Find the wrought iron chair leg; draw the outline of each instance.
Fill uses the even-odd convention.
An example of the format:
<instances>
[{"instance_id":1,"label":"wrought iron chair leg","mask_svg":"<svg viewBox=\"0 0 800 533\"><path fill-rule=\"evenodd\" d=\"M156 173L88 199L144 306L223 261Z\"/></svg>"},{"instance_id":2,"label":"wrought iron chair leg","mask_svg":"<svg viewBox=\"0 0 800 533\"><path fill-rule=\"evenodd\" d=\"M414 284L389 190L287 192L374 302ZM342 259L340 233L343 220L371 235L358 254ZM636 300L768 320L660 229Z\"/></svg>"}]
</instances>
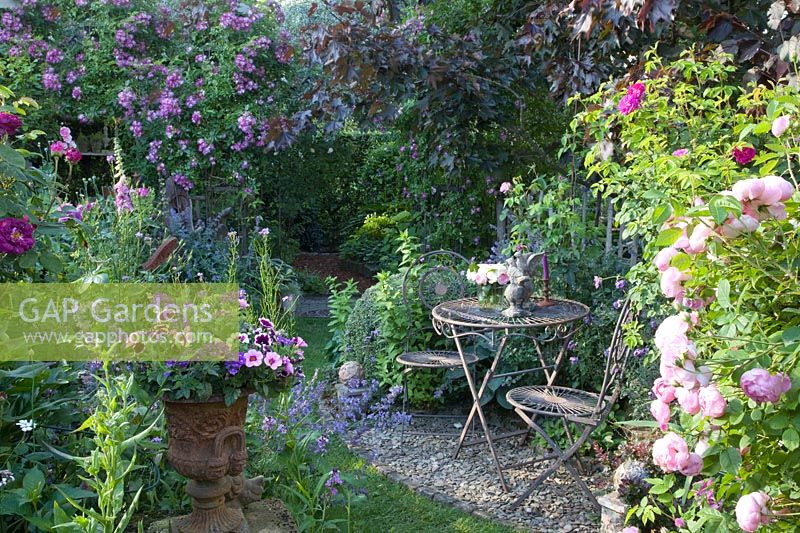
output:
<instances>
[{"instance_id":1,"label":"wrought iron chair leg","mask_svg":"<svg viewBox=\"0 0 800 533\"><path fill-rule=\"evenodd\" d=\"M570 447L574 445L575 441L574 437L570 428L570 426L566 418L561 418ZM586 474L586 470L582 461L578 453L571 459L576 462L578 471L582 474Z\"/></svg>"},{"instance_id":2,"label":"wrought iron chair leg","mask_svg":"<svg viewBox=\"0 0 800 533\"><path fill-rule=\"evenodd\" d=\"M405 368L402 374L403 384L402 414L406 416L406 408L408 401L408 381L407 376L410 370L411 369ZM400 447L401 456L405 454L404 440L406 428L411 422L410 417L404 420L401 424Z\"/></svg>"},{"instance_id":3,"label":"wrought iron chair leg","mask_svg":"<svg viewBox=\"0 0 800 533\"><path fill-rule=\"evenodd\" d=\"M575 468L568 462L589 436L594 428L590 427L584 430L580 438L565 451L562 451L551 437L539 426L529 418L525 412L518 408L514 409L528 426L541 436L546 441L558 458L543 472L537 478L510 506L511 509L516 509L521 503L527 499L530 495L542 482L556 471L559 467L563 465L567 471L576 482L595 508L600 508L596 498Z\"/></svg>"}]
</instances>

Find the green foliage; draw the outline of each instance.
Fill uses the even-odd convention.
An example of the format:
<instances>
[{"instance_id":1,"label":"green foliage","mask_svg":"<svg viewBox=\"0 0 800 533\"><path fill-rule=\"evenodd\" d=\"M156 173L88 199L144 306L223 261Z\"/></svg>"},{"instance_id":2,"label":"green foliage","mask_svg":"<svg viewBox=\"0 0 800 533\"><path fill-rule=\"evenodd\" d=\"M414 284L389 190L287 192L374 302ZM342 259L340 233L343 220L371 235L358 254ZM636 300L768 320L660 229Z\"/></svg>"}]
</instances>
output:
<instances>
[{"instance_id":1,"label":"green foliage","mask_svg":"<svg viewBox=\"0 0 800 533\"><path fill-rule=\"evenodd\" d=\"M328 277L326 281L330 294L328 301L329 316L328 327L331 337L326 344L325 348L332 362L333 366L337 366L344 361L348 354L348 322L354 311L353 297L358 293L357 284L351 279L340 285L334 277Z\"/></svg>"},{"instance_id":2,"label":"green foliage","mask_svg":"<svg viewBox=\"0 0 800 533\"><path fill-rule=\"evenodd\" d=\"M649 260L660 250L674 245L682 249L668 265L685 274L682 298L672 302L673 312L694 312L695 322L687 334L696 348L696 364L710 367L713 382L728 402L725 413L717 419L683 413L673 417L670 430L681 435L692 449L697 441L708 440L702 473L692 479L672 473L655 480L651 494L630 511L648 527L663 519L681 516L692 531L724 531L737 529L732 515L737 501L745 494L762 491L770 496L769 507L788 516L768 523L768 530L789 531L796 528L789 517L796 513L799 482L794 466L800 452L793 426L799 414L797 395L790 391L776 402L757 402L749 398L739 380L744 372L758 367L790 376L793 390L797 387L800 320L795 309L800 298L797 181L797 89L789 86L742 86L735 81L730 58L686 53L678 60L666 65L652 53L646 66L645 95L640 107L624 117L616 108L619 93L611 84L588 99L575 101L585 107L573 121L574 142L589 138L596 143L581 156L590 175L600 180L596 189L617 198L617 221L628 235L638 235L645 243L644 260L627 275L637 284L640 301L662 303L656 270ZM729 192L736 182L767 176L782 176L793 193L780 206L770 201L770 212L750 198ZM707 225L712 231L696 250L680 245L677 240ZM755 225L748 231L730 233L731 224L749 215ZM753 161L737 161L732 150L750 146L756 151ZM787 131L770 131L777 117L788 117Z\"/></svg>"},{"instance_id":3,"label":"green foliage","mask_svg":"<svg viewBox=\"0 0 800 533\"><path fill-rule=\"evenodd\" d=\"M98 377L97 405L94 412L75 432L91 430L93 447L88 457L69 457L86 471L88 477L80 477L97 496L96 507L91 508L81 504L64 492L64 496L79 512L71 518L54 502L55 527L94 533L123 533L131 520L139 502L143 487L139 488L127 504L125 500L125 493L131 474L137 466L137 444L146 437L158 422L159 414L149 427L135 434L140 429L134 426L134 420L143 413L132 395L134 380L134 375L120 376L110 376L108 362L104 367L104 377ZM140 523L139 531L143 530Z\"/></svg>"},{"instance_id":4,"label":"green foliage","mask_svg":"<svg viewBox=\"0 0 800 533\"><path fill-rule=\"evenodd\" d=\"M57 280L66 267L60 255L61 251L58 240L65 230L58 222L54 212L55 202L61 188L55 170L49 165L43 165L36 161L39 156L23 147L45 133L31 126L29 113L40 107L35 101L27 97L15 98L14 92L0 84L0 111L17 117L21 123L21 129L11 136L0 134L0 218L26 219L35 229L33 237L35 241L34 245L20 254L0 253L0 281Z\"/></svg>"},{"instance_id":5,"label":"green foliage","mask_svg":"<svg viewBox=\"0 0 800 533\"><path fill-rule=\"evenodd\" d=\"M339 248L342 257L363 263L375 271L395 269L401 257L397 250L397 240L401 232L407 228L413 217L408 211L402 211L393 215L383 214L370 214L365 217L363 225Z\"/></svg>"}]
</instances>

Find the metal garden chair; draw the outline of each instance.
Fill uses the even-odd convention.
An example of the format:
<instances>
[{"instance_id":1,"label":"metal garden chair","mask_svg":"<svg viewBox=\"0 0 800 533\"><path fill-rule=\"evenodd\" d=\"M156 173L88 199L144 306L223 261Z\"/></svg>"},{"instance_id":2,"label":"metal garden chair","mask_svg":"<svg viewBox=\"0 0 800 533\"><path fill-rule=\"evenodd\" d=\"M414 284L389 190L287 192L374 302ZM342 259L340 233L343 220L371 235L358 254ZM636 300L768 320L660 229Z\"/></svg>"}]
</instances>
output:
<instances>
[{"instance_id":1,"label":"metal garden chair","mask_svg":"<svg viewBox=\"0 0 800 533\"><path fill-rule=\"evenodd\" d=\"M511 504L512 509L520 505L543 482L562 465L597 509L599 506L597 500L572 463L572 459L580 459L576 454L592 433L609 415L621 392L622 386L622 378L631 349L624 342L624 326L633 320L634 315L629 299L622 306L609 347L602 385L599 394L560 386L523 386L511 389L506 395L507 400L529 428L539 434L548 444L553 451L543 459L554 458L552 464L540 474L516 501ZM566 450L561 450L557 444L535 420L539 416L560 418L564 423L568 434L570 445ZM578 439L572 438L568 422L583 428ZM542 461L540 458L513 466Z\"/></svg>"},{"instance_id":2,"label":"metal garden chair","mask_svg":"<svg viewBox=\"0 0 800 533\"><path fill-rule=\"evenodd\" d=\"M469 261L458 253L445 250L438 250L423 254L408 268L403 279L402 292L404 306L412 313L412 300L417 299L428 313L437 305L445 301L453 300L469 296L471 291L465 276ZM424 333L424 331L409 331L406 338L407 351L396 357L397 363L403 366L403 392L402 409L405 414L408 401L408 375L415 370L434 369L443 369L447 371L457 371L463 369L462 361L458 351L435 349L415 351L408 351L413 336ZM413 417L426 418L456 418L463 419L463 415L412 413ZM473 365L480 359L473 353L465 353L464 357L467 365ZM411 422L410 417L401 427L401 436L400 443L402 448L407 427ZM458 436L458 433L409 432L411 434ZM432 324L429 329L433 332Z\"/></svg>"}]
</instances>

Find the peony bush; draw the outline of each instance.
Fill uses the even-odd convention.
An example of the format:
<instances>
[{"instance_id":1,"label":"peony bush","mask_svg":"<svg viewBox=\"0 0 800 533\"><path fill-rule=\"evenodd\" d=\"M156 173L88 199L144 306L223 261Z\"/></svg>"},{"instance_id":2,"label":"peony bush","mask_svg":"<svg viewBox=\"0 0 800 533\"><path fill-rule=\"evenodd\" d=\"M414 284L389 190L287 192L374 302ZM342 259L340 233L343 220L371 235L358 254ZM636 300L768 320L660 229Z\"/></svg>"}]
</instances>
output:
<instances>
[{"instance_id":1,"label":"peony bush","mask_svg":"<svg viewBox=\"0 0 800 533\"><path fill-rule=\"evenodd\" d=\"M733 71L726 56L686 53L681 60L665 66L651 53L643 78L605 87L600 93L582 101L585 107L572 124L575 133L595 141L583 161L605 195L615 198L616 218L625 236L642 239L646 261L633 268L627 277L636 285L639 303L653 310L655 355L659 376L653 384L650 412L662 434L652 448L653 459L663 474L652 480L650 495L629 511L629 519L644 529L663 527L693 531L796 531L800 522L800 446L798 397L800 342L800 217L797 172L800 117L798 91L791 87L738 86L725 84Z\"/></svg>"}]
</instances>

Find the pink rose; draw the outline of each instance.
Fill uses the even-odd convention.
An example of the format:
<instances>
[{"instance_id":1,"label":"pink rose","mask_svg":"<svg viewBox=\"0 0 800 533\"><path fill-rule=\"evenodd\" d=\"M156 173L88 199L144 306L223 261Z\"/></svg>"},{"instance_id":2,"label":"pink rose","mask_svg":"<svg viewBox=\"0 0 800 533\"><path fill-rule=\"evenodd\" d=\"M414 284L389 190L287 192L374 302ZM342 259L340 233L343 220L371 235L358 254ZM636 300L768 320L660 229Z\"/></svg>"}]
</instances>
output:
<instances>
[{"instance_id":1,"label":"pink rose","mask_svg":"<svg viewBox=\"0 0 800 533\"><path fill-rule=\"evenodd\" d=\"M510 281L510 277L506 272L502 272L497 276L497 281L498 285L507 285Z\"/></svg>"},{"instance_id":2,"label":"pink rose","mask_svg":"<svg viewBox=\"0 0 800 533\"><path fill-rule=\"evenodd\" d=\"M720 229L720 233L725 237L730 238L735 238L744 233L753 233L759 226L759 221L755 217L745 214L744 214L739 218L729 217Z\"/></svg>"},{"instance_id":3,"label":"pink rose","mask_svg":"<svg viewBox=\"0 0 800 533\"><path fill-rule=\"evenodd\" d=\"M671 154L675 157L682 157L686 156L689 152L689 150L685 148L680 148L682 149L677 149Z\"/></svg>"},{"instance_id":4,"label":"pink rose","mask_svg":"<svg viewBox=\"0 0 800 533\"><path fill-rule=\"evenodd\" d=\"M667 380L662 377L656 379L651 390L657 399L664 403L668 404L675 400L676 396L675 397L676 390Z\"/></svg>"},{"instance_id":5,"label":"pink rose","mask_svg":"<svg viewBox=\"0 0 800 533\"><path fill-rule=\"evenodd\" d=\"M658 252L653 261L655 265L660 272L664 272L670 265L671 260L677 255L679 254L679 250L678 250L673 247L667 247Z\"/></svg>"},{"instance_id":6,"label":"pink rose","mask_svg":"<svg viewBox=\"0 0 800 533\"><path fill-rule=\"evenodd\" d=\"M671 415L669 404L657 399L651 402L650 412L654 419L658 422L661 429L666 431Z\"/></svg>"},{"instance_id":7,"label":"pink rose","mask_svg":"<svg viewBox=\"0 0 800 533\"><path fill-rule=\"evenodd\" d=\"M674 315L667 318L660 324L655 333L654 340L656 346L663 354L673 359L687 352L689 343L688 338L686 334L690 326L688 322L680 315Z\"/></svg>"},{"instance_id":8,"label":"pink rose","mask_svg":"<svg viewBox=\"0 0 800 533\"><path fill-rule=\"evenodd\" d=\"M738 200L743 202L746 201L753 200L760 197L764 190L764 184L760 179L754 178L742 180L735 183L732 187L733 196Z\"/></svg>"},{"instance_id":9,"label":"pink rose","mask_svg":"<svg viewBox=\"0 0 800 533\"><path fill-rule=\"evenodd\" d=\"M679 404L684 411L685 412L690 415L694 415L700 412L699 397L698 389L688 389L684 387L676 388L676 396Z\"/></svg>"},{"instance_id":10,"label":"pink rose","mask_svg":"<svg viewBox=\"0 0 800 533\"><path fill-rule=\"evenodd\" d=\"M704 416L707 416L711 418L719 418L723 416L726 410L727 402L715 385L709 385L711 386L701 387L699 394L699 401L700 409Z\"/></svg>"},{"instance_id":11,"label":"pink rose","mask_svg":"<svg viewBox=\"0 0 800 533\"><path fill-rule=\"evenodd\" d=\"M510 191L513 185L509 182L504 182L499 186L499 191L504 194Z\"/></svg>"},{"instance_id":12,"label":"pink rose","mask_svg":"<svg viewBox=\"0 0 800 533\"><path fill-rule=\"evenodd\" d=\"M476 274L474 278L474 282L478 285L485 285L488 281L487 277L485 274L479 273L477 274Z\"/></svg>"},{"instance_id":13,"label":"pink rose","mask_svg":"<svg viewBox=\"0 0 800 533\"><path fill-rule=\"evenodd\" d=\"M710 447L708 441L702 439L697 442L695 446L694 453L702 457L705 453Z\"/></svg>"},{"instance_id":14,"label":"pink rose","mask_svg":"<svg viewBox=\"0 0 800 533\"><path fill-rule=\"evenodd\" d=\"M678 383L682 387L686 389L697 389L700 385L699 372L695 368L693 361L691 359L693 356L693 352L686 351L689 357L677 365L674 361L670 372L672 381ZM676 390L676 399L678 396L678 390Z\"/></svg>"},{"instance_id":15,"label":"pink rose","mask_svg":"<svg viewBox=\"0 0 800 533\"><path fill-rule=\"evenodd\" d=\"M768 214L777 220L784 220L788 217L785 208L785 204L778 202L767 207Z\"/></svg>"},{"instance_id":16,"label":"pink rose","mask_svg":"<svg viewBox=\"0 0 800 533\"><path fill-rule=\"evenodd\" d=\"M763 192L758 196L758 200L762 203L768 205L786 201L790 199L795 191L794 185L782 177L773 175L763 177L759 180L763 185Z\"/></svg>"},{"instance_id":17,"label":"pink rose","mask_svg":"<svg viewBox=\"0 0 800 533\"><path fill-rule=\"evenodd\" d=\"M684 291L684 289L680 282L691 279L691 275L681 271L675 267L669 267L661 274L660 286L663 294L669 298L682 298Z\"/></svg>"},{"instance_id":18,"label":"pink rose","mask_svg":"<svg viewBox=\"0 0 800 533\"><path fill-rule=\"evenodd\" d=\"M710 221L700 221L694 228L689 239L689 246L686 251L693 254L701 253L706 250L706 241L710 236L714 235L714 231L711 225Z\"/></svg>"},{"instance_id":19,"label":"pink rose","mask_svg":"<svg viewBox=\"0 0 800 533\"><path fill-rule=\"evenodd\" d=\"M686 476L694 476L698 475L702 471L703 465L703 460L698 454L694 453L690 453L686 464L680 470L681 473Z\"/></svg>"},{"instance_id":20,"label":"pink rose","mask_svg":"<svg viewBox=\"0 0 800 533\"><path fill-rule=\"evenodd\" d=\"M742 496L736 504L735 512L737 522L741 529L749 533L756 531L760 525L769 523L770 519L770 513L766 505L770 499L768 495L763 492L756 492Z\"/></svg>"},{"instance_id":21,"label":"pink rose","mask_svg":"<svg viewBox=\"0 0 800 533\"><path fill-rule=\"evenodd\" d=\"M787 375L783 373L772 375L767 370L760 368L755 368L744 373L740 379L740 385L746 395L757 402L765 402L774 403L778 401L781 395L791 389L791 381Z\"/></svg>"},{"instance_id":22,"label":"pink rose","mask_svg":"<svg viewBox=\"0 0 800 533\"><path fill-rule=\"evenodd\" d=\"M775 137L779 137L783 135L790 125L790 117L786 115L777 117L773 121L771 127L771 132Z\"/></svg>"},{"instance_id":23,"label":"pink rose","mask_svg":"<svg viewBox=\"0 0 800 533\"><path fill-rule=\"evenodd\" d=\"M660 467L666 472L671 472L678 471L685 467L689 460L689 453L687 444L682 437L670 431L654 443L652 452L654 463Z\"/></svg>"}]
</instances>

